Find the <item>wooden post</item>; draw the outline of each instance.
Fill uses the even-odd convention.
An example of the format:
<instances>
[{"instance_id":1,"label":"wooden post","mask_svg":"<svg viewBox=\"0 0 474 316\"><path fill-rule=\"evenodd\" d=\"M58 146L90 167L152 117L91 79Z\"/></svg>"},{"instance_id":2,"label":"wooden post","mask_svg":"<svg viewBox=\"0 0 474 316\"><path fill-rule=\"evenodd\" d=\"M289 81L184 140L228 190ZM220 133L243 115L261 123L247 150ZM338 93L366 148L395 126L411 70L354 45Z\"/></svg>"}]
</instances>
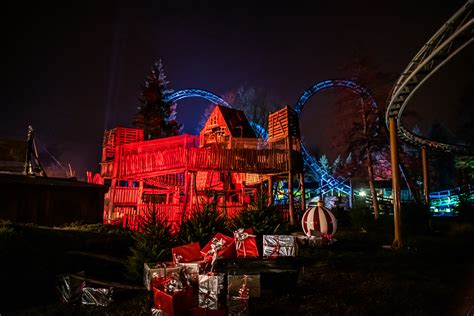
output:
<instances>
[{"instance_id":1,"label":"wooden post","mask_svg":"<svg viewBox=\"0 0 474 316\"><path fill-rule=\"evenodd\" d=\"M428 168L427 151L425 146L422 146L421 150L422 156L422 163L423 183L423 188L425 204L429 206L430 201L429 200L429 187L428 172Z\"/></svg>"},{"instance_id":2,"label":"wooden post","mask_svg":"<svg viewBox=\"0 0 474 316\"><path fill-rule=\"evenodd\" d=\"M196 172L192 172L191 174L190 195L190 201L189 208L191 211L194 204L195 204L197 197L195 193L197 191L196 188Z\"/></svg>"},{"instance_id":3,"label":"wooden post","mask_svg":"<svg viewBox=\"0 0 474 316\"><path fill-rule=\"evenodd\" d=\"M187 209L188 202L189 186L190 176L188 170L186 170L184 174L184 200L181 217L181 222L185 221L184 220Z\"/></svg>"},{"instance_id":4,"label":"wooden post","mask_svg":"<svg viewBox=\"0 0 474 316\"><path fill-rule=\"evenodd\" d=\"M116 189L120 181L119 182L120 171L119 173L121 153L120 148L118 145L115 149L114 162L114 164L112 172L111 185L110 189L111 191L109 195L109 201L107 219L107 223L111 223L112 218L113 216L115 205L114 206L116 191Z\"/></svg>"},{"instance_id":5,"label":"wooden post","mask_svg":"<svg viewBox=\"0 0 474 316\"><path fill-rule=\"evenodd\" d=\"M239 203L240 205L244 205L245 189L245 181L242 181L241 185L241 189Z\"/></svg>"},{"instance_id":6,"label":"wooden post","mask_svg":"<svg viewBox=\"0 0 474 316\"><path fill-rule=\"evenodd\" d=\"M303 215L306 210L306 206L305 191L304 178L304 174L300 172L299 177L301 192L301 210Z\"/></svg>"},{"instance_id":7,"label":"wooden post","mask_svg":"<svg viewBox=\"0 0 474 316\"><path fill-rule=\"evenodd\" d=\"M267 187L268 193L268 206L271 206L273 203L274 202L273 197L273 180L271 175L269 176L268 177L268 189Z\"/></svg>"},{"instance_id":8,"label":"wooden post","mask_svg":"<svg viewBox=\"0 0 474 316\"><path fill-rule=\"evenodd\" d=\"M143 195L144 187L144 183L143 181L139 181L139 188L138 192L137 205L139 204L143 204Z\"/></svg>"},{"instance_id":9,"label":"wooden post","mask_svg":"<svg viewBox=\"0 0 474 316\"><path fill-rule=\"evenodd\" d=\"M394 240L392 244L393 248L401 248L405 246L401 230L401 215L400 194L399 171L398 155L397 134L397 129L395 117L390 117L389 120L390 146L391 161L392 183L393 204L394 212Z\"/></svg>"},{"instance_id":10,"label":"wooden post","mask_svg":"<svg viewBox=\"0 0 474 316\"><path fill-rule=\"evenodd\" d=\"M294 225L294 200L292 182L293 178L292 165L292 141L291 136L292 138L290 131L288 131L287 145L288 155L288 193L289 211L290 225Z\"/></svg>"}]
</instances>

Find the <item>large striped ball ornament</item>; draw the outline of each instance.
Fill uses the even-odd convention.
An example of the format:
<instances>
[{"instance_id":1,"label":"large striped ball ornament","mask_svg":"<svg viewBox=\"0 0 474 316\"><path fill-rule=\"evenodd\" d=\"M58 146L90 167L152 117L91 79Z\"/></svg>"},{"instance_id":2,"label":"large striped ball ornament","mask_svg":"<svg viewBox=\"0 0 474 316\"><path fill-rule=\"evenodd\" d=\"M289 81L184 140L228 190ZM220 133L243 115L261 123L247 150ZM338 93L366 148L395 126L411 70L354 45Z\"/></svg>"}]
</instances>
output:
<instances>
[{"instance_id":1,"label":"large striped ball ornament","mask_svg":"<svg viewBox=\"0 0 474 316\"><path fill-rule=\"evenodd\" d=\"M304 233L308 236L314 236L317 232L323 236L330 236L334 235L337 229L337 221L334 215L326 208L325 208L321 202L318 202L318 206L309 208L304 214L302 220L302 226Z\"/></svg>"}]
</instances>

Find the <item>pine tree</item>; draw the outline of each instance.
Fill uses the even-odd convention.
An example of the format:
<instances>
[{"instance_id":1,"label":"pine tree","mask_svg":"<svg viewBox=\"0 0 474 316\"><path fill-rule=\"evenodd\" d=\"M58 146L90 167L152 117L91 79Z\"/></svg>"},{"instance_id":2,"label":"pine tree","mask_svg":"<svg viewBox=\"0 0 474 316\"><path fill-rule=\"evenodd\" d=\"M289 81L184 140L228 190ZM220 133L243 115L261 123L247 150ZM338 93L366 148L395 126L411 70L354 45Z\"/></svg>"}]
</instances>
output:
<instances>
[{"instance_id":1,"label":"pine tree","mask_svg":"<svg viewBox=\"0 0 474 316\"><path fill-rule=\"evenodd\" d=\"M178 135L182 126L176 120L176 104L171 102L166 102L165 97L173 91L166 88L170 82L166 80L161 59L153 65L150 75L145 79L145 83L141 87L142 92L140 98L141 106L138 107L138 111L133 123L135 127L144 129L145 139L153 139Z\"/></svg>"},{"instance_id":2,"label":"pine tree","mask_svg":"<svg viewBox=\"0 0 474 316\"><path fill-rule=\"evenodd\" d=\"M328 160L326 156L324 154L320 157L319 162L321 166L321 167L325 172L330 173L329 161Z\"/></svg>"},{"instance_id":3,"label":"pine tree","mask_svg":"<svg viewBox=\"0 0 474 316\"><path fill-rule=\"evenodd\" d=\"M172 227L166 220L158 215L158 211L153 203L145 211L140 224L139 231L134 232L133 238L135 242L134 246L131 249L131 256L129 256L127 264L128 276L131 280L139 280L143 273L144 263L155 263L159 261L168 261L171 257L171 253L170 251L174 242L174 238L172 234Z\"/></svg>"}]
</instances>

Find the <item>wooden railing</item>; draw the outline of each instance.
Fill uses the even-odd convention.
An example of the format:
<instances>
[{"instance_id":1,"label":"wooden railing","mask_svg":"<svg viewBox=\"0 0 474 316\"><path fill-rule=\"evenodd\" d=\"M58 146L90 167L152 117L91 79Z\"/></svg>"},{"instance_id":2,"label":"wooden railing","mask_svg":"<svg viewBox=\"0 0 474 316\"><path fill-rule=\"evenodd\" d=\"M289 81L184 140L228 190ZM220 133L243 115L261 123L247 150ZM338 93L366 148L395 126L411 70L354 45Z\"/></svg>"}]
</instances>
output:
<instances>
[{"instance_id":1,"label":"wooden railing","mask_svg":"<svg viewBox=\"0 0 474 316\"><path fill-rule=\"evenodd\" d=\"M243 206L239 205L237 206L232 206L220 207L220 206L217 208L219 212L224 213L226 214L227 218L233 218L239 215L239 213L245 210L247 206Z\"/></svg>"},{"instance_id":2,"label":"wooden railing","mask_svg":"<svg viewBox=\"0 0 474 316\"><path fill-rule=\"evenodd\" d=\"M114 187L109 189L109 196L112 200L114 204L125 205L137 205L139 202L140 197L139 196L139 188L127 187Z\"/></svg>"},{"instance_id":3,"label":"wooden railing","mask_svg":"<svg viewBox=\"0 0 474 316\"><path fill-rule=\"evenodd\" d=\"M162 149L154 151L149 150L145 152L133 151L125 151L123 147L119 152L118 171L115 177L120 178L134 177L139 178L161 174L172 171L177 172L184 170L192 170L196 171L205 170L217 170L223 172L266 173L274 173L287 171L287 162L288 156L286 150L266 149L257 150L255 149L227 149L205 148L186 148L178 147L169 149ZM294 151L294 158L293 165L295 170L301 169L301 158L300 153Z\"/></svg>"}]
</instances>

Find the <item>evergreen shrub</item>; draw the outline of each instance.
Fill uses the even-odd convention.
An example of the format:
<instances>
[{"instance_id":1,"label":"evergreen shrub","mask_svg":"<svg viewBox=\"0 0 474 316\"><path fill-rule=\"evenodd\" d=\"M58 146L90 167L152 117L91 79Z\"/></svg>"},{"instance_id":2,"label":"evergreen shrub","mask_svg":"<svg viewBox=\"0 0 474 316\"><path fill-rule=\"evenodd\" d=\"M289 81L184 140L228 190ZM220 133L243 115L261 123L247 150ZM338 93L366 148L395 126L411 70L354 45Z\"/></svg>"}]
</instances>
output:
<instances>
[{"instance_id":1,"label":"evergreen shrub","mask_svg":"<svg viewBox=\"0 0 474 316\"><path fill-rule=\"evenodd\" d=\"M134 244L131 248L131 254L128 258L127 263L127 276L130 280L137 281L142 279L144 263L155 263L159 261L171 261L171 249L175 243L175 238L172 233L172 226L166 219L159 215L155 207L151 206L145 211L139 226L139 230L132 233Z\"/></svg>"},{"instance_id":2,"label":"evergreen shrub","mask_svg":"<svg viewBox=\"0 0 474 316\"><path fill-rule=\"evenodd\" d=\"M241 211L233 220L231 225L233 230L240 228L253 228L254 233L258 235L268 234L266 235L284 234L288 232L288 223L283 217L282 213L273 205L268 206L268 200L267 195L263 192L259 192L256 201L250 205L249 209Z\"/></svg>"},{"instance_id":3,"label":"evergreen shrub","mask_svg":"<svg viewBox=\"0 0 474 316\"><path fill-rule=\"evenodd\" d=\"M177 235L177 240L178 244L187 244L193 242L200 242L201 247L207 244L217 232L226 233L228 234L227 221L224 215L218 211L215 203L207 203L203 207L192 212L188 218L184 220Z\"/></svg>"}]
</instances>

